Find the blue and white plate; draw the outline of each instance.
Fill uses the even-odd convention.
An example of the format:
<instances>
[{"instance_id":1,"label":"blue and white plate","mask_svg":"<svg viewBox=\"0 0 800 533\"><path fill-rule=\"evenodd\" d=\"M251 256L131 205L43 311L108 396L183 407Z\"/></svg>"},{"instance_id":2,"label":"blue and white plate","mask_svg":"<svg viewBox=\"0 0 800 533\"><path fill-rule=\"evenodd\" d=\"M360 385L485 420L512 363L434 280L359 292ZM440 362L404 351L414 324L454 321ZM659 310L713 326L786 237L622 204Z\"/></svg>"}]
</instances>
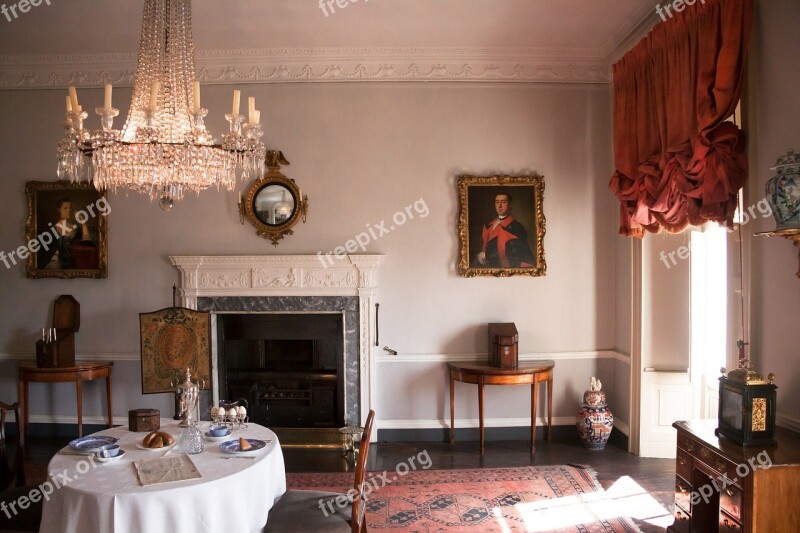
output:
<instances>
[{"instance_id":1,"label":"blue and white plate","mask_svg":"<svg viewBox=\"0 0 800 533\"><path fill-rule=\"evenodd\" d=\"M209 433L211 432L208 432L204 433L204 437L209 441L214 442L221 442L226 440L229 439L232 433L229 429L227 433L228 434L221 436L214 436Z\"/></svg>"},{"instance_id":2,"label":"blue and white plate","mask_svg":"<svg viewBox=\"0 0 800 533\"><path fill-rule=\"evenodd\" d=\"M251 446L251 449L242 451L240 448L240 444L238 439L233 440L229 440L220 444L220 450L225 453L234 454L246 454L259 451L266 447L267 442L261 440L248 438L250 439L246 439Z\"/></svg>"},{"instance_id":3,"label":"blue and white plate","mask_svg":"<svg viewBox=\"0 0 800 533\"><path fill-rule=\"evenodd\" d=\"M73 450L81 454L90 455L104 446L116 443L118 439L110 436L86 436L75 439L69 443L69 447Z\"/></svg>"}]
</instances>

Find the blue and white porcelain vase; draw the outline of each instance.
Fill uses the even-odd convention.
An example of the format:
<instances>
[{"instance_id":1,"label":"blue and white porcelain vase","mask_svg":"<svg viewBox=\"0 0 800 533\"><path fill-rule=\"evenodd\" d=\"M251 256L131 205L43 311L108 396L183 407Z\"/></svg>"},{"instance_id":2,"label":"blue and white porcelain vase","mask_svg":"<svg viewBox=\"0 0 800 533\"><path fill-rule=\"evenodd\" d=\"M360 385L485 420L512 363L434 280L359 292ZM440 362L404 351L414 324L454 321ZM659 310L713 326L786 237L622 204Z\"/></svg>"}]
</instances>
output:
<instances>
[{"instance_id":1,"label":"blue and white porcelain vase","mask_svg":"<svg viewBox=\"0 0 800 533\"><path fill-rule=\"evenodd\" d=\"M800 153L795 153L793 149L789 151L778 159L776 164L772 169L778 173L766 183L766 196L771 206L778 230L791 229L800 229Z\"/></svg>"},{"instance_id":2,"label":"blue and white porcelain vase","mask_svg":"<svg viewBox=\"0 0 800 533\"><path fill-rule=\"evenodd\" d=\"M602 450L606 445L613 427L613 415L606 403L605 393L601 389L602 385L599 379L592 377L589 390L585 391L581 408L577 416L576 427L585 447L592 450Z\"/></svg>"}]
</instances>

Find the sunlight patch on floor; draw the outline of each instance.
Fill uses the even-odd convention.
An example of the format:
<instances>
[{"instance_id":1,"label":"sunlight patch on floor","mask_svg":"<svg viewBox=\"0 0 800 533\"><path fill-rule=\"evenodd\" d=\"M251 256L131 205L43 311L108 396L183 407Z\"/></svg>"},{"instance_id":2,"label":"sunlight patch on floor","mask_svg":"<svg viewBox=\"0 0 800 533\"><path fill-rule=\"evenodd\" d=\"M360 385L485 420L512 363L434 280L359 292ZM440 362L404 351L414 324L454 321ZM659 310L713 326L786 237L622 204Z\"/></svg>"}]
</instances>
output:
<instances>
[{"instance_id":1,"label":"sunlight patch on floor","mask_svg":"<svg viewBox=\"0 0 800 533\"><path fill-rule=\"evenodd\" d=\"M627 517L643 521L653 525L666 528L673 522L672 514L629 476L622 476L608 490L580 495L517 504L515 507L523 521L528 532L542 532L621 517ZM494 512L499 525L507 527L501 513Z\"/></svg>"},{"instance_id":2,"label":"sunlight patch on floor","mask_svg":"<svg viewBox=\"0 0 800 533\"><path fill-rule=\"evenodd\" d=\"M498 507L492 508L492 513L498 526L500 527L503 533L511 533L512 530L509 526L507 521L503 515L502 509Z\"/></svg>"}]
</instances>

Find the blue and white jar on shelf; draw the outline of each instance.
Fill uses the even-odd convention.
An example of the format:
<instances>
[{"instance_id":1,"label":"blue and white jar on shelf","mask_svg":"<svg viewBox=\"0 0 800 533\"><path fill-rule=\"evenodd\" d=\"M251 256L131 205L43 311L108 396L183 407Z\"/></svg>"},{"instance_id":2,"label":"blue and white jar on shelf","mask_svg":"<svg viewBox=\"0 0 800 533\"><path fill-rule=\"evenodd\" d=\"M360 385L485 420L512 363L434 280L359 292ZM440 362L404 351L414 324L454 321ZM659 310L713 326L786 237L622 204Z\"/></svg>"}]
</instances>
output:
<instances>
[{"instance_id":1,"label":"blue and white jar on shelf","mask_svg":"<svg viewBox=\"0 0 800 533\"><path fill-rule=\"evenodd\" d=\"M599 379L592 377L589 390L585 391L581 408L577 416L576 427L585 447L592 450L602 450L606 445L613 427L613 415L606 403L605 393L601 389L602 385Z\"/></svg>"},{"instance_id":2,"label":"blue and white jar on shelf","mask_svg":"<svg viewBox=\"0 0 800 533\"><path fill-rule=\"evenodd\" d=\"M767 182L765 189L767 199L770 203L777 226L777 230L794 229L800 229L800 153L790 150L779 158L775 166L770 169L778 173Z\"/></svg>"}]
</instances>

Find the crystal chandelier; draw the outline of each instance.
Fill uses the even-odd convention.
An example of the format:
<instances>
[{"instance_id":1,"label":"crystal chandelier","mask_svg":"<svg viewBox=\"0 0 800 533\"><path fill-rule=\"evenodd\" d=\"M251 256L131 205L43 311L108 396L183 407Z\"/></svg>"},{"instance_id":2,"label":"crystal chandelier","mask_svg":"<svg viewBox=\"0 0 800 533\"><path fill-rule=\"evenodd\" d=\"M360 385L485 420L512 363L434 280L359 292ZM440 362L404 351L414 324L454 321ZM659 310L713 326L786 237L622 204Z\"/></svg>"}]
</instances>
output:
<instances>
[{"instance_id":1,"label":"crystal chandelier","mask_svg":"<svg viewBox=\"0 0 800 533\"><path fill-rule=\"evenodd\" d=\"M233 189L237 176L247 180L251 173L258 176L263 174L266 149L262 141L263 131L253 97L249 98L249 114L247 118L239 114L240 91L234 91L232 112L225 115L231 129L218 141L214 140L203 123L208 111L200 106L200 84L195 79L194 47L191 26L191 0L145 0L140 42L132 100L127 120L122 130L113 128L114 119L120 112L111 105L112 86L105 85L105 105L94 110L100 118L100 130L86 130L83 125L88 115L79 104L75 87L70 87L66 102L65 136L58 146L58 177L74 182L88 180L99 190L126 189L149 195L151 200L159 199L162 208L168 210L188 192L197 192L213 186Z\"/></svg>"}]
</instances>

